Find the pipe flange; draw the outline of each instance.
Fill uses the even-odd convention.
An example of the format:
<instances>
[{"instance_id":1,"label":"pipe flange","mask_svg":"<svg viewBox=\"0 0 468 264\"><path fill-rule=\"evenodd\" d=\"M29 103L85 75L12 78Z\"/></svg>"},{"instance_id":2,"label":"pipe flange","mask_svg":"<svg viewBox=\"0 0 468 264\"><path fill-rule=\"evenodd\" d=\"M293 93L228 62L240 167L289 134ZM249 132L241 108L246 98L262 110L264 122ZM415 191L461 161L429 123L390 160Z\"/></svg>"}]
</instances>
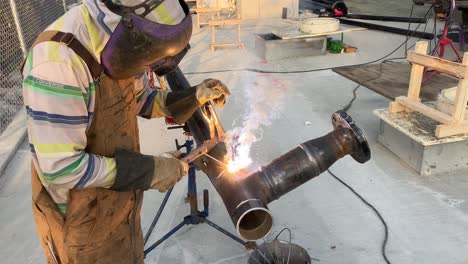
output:
<instances>
[{"instance_id":1,"label":"pipe flange","mask_svg":"<svg viewBox=\"0 0 468 264\"><path fill-rule=\"evenodd\" d=\"M353 153L351 155L356 161L360 163L364 163L370 160L371 154L370 147L366 138L364 134L354 121L351 116L344 111L343 110L339 110L332 115L332 123L335 129L346 128L352 131L355 138L357 142L357 150Z\"/></svg>"}]
</instances>

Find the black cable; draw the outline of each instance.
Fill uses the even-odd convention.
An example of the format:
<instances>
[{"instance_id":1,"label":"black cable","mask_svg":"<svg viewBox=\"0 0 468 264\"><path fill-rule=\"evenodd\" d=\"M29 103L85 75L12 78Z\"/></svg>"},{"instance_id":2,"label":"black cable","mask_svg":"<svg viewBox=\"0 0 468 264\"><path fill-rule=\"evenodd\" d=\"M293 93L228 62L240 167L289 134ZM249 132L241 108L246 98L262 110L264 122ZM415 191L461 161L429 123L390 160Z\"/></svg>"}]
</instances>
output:
<instances>
[{"instance_id":1,"label":"black cable","mask_svg":"<svg viewBox=\"0 0 468 264\"><path fill-rule=\"evenodd\" d=\"M380 78L383 74L383 65L385 62L385 61L381 63L379 69L379 74L378 76L367 80L360 83L353 89L352 94L353 92L353 97L346 106L344 106L342 110L346 112L351 108L354 102L357 98L357 91L360 87L366 83Z\"/></svg>"},{"instance_id":2,"label":"black cable","mask_svg":"<svg viewBox=\"0 0 468 264\"><path fill-rule=\"evenodd\" d=\"M330 170L327 170L328 173L348 189L355 195L367 206L374 212L384 226L384 237L383 242L381 248L381 252L384 259L387 264L391 264L391 263L386 254L386 248L388 240L388 226L385 220L376 208L371 204L356 191L350 186L337 176Z\"/></svg>"},{"instance_id":3,"label":"black cable","mask_svg":"<svg viewBox=\"0 0 468 264\"><path fill-rule=\"evenodd\" d=\"M411 1L413 2L411 7L410 16L410 20L408 24L408 29L407 29L408 31L406 35L406 40L410 39L409 38L409 34L408 34L410 30L411 24L411 19L413 16L414 9L415 5L415 1ZM405 45L405 57L407 57L408 46L407 45L408 42L406 42ZM426 21L426 27L428 23Z\"/></svg>"},{"instance_id":4,"label":"black cable","mask_svg":"<svg viewBox=\"0 0 468 264\"><path fill-rule=\"evenodd\" d=\"M433 23L433 30L434 36L435 36L433 40L434 40L434 46L437 46L437 41L438 37L437 36L437 28L436 30L437 22L437 18L436 20L437 14L435 10L434 9L433 18L434 22ZM431 41L431 46L432 44L432 39Z\"/></svg>"},{"instance_id":5,"label":"black cable","mask_svg":"<svg viewBox=\"0 0 468 264\"><path fill-rule=\"evenodd\" d=\"M379 74L378 76L364 81L358 84L352 91L353 95L352 99L348 102L348 104L343 107L342 110L346 112L351 108L354 102L357 98L357 90L362 86L368 82L376 80L383 76L383 64L387 63L391 61L396 60L406 59L406 57L401 57L399 58L395 58L384 60L379 66Z\"/></svg>"},{"instance_id":6,"label":"black cable","mask_svg":"<svg viewBox=\"0 0 468 264\"><path fill-rule=\"evenodd\" d=\"M355 195L367 206L374 212L384 226L384 237L383 242L381 246L381 252L382 256L387 264L391 264L391 263L387 256L386 252L386 248L388 240L388 226L385 220L377 209L365 199L356 191L350 186L328 169L327 172L334 178L338 181L348 189ZM362 82L357 85L353 90L353 97L345 107L343 107L343 111L348 111L352 106L354 102L357 98L357 91L361 86L370 81L375 80L379 78L383 75L383 64L388 62L392 60L402 59L406 59L406 54L408 50L412 48L415 44L408 48L407 43L412 35L414 35L414 32L411 36L407 37L405 41L398 49L403 45L405 45L405 57L401 58L396 58L385 60L380 64L379 72L378 76ZM430 8L425 16L426 19L430 11L432 13L432 8ZM423 31L425 32L428 24L427 21ZM414 2L411 11L411 15L413 14ZM416 31L420 25L413 31ZM394 53L394 50L390 55Z\"/></svg>"},{"instance_id":7,"label":"black cable","mask_svg":"<svg viewBox=\"0 0 468 264\"><path fill-rule=\"evenodd\" d=\"M406 59L407 55L406 55L408 50L412 48L412 47L416 45L414 44L409 47L406 45L410 38L418 28L419 26L415 29L415 30L411 36L407 37L406 41L404 42L405 46L405 57L401 58L394 58L385 60L381 62L379 69L379 74L378 76L362 82L357 85L352 91L353 95L352 99L349 101L347 105L343 107L343 111L347 112L352 106L354 102L357 98L357 90L363 85L368 82L379 79L383 74L383 64L390 61L395 60L402 59ZM432 8L430 8L426 14L425 17L426 19L430 12L431 14L432 12ZM424 32L427 32L426 31L428 23L427 21L424 28Z\"/></svg>"}]
</instances>

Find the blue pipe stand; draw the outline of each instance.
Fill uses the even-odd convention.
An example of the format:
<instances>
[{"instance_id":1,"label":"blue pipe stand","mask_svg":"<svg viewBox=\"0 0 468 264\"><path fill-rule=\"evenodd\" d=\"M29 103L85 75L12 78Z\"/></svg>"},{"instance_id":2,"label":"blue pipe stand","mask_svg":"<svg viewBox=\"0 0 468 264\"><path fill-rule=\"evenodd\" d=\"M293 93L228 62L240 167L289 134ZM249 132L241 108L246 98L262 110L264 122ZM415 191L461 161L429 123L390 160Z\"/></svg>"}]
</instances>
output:
<instances>
[{"instance_id":1,"label":"blue pipe stand","mask_svg":"<svg viewBox=\"0 0 468 264\"><path fill-rule=\"evenodd\" d=\"M256 247L255 242L246 242L235 235L207 219L209 215L209 194L207 189L203 190L203 203L204 207L202 212L198 210L197 188L196 177L196 171L195 166L191 165L188 172L188 188L187 201L190 205L190 214L184 217L181 223L176 226L156 242L143 251L145 257L152 251L162 243L169 238L185 225L197 225L203 223L207 224L223 234L237 242L248 249L252 249ZM144 244L146 245L163 211L172 192L172 187L166 194L149 228L149 229L144 238ZM193 147L194 143L193 139L189 133L185 144L179 145L176 139L176 145L178 150L185 147L187 153L190 153Z\"/></svg>"}]
</instances>

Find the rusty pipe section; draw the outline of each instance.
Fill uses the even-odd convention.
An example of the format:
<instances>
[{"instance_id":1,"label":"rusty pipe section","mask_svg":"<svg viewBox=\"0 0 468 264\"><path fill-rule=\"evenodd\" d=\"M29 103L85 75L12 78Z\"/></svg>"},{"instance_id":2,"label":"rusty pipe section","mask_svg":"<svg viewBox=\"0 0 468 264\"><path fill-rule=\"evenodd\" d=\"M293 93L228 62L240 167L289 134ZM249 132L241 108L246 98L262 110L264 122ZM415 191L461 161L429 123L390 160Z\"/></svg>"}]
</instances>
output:
<instances>
[{"instance_id":1,"label":"rusty pipe section","mask_svg":"<svg viewBox=\"0 0 468 264\"><path fill-rule=\"evenodd\" d=\"M357 162L364 163L370 159L370 150L366 139L362 132L345 112L339 111L332 115L333 131L324 136L304 143L257 170L251 173L240 172L233 174L228 173L225 166L209 158L204 158L199 166L208 176L221 197L239 235L246 240L257 240L262 238L270 232L273 222L272 215L266 205L319 175L339 159L350 154ZM212 138L221 136L224 131L211 105L206 105L196 112L187 123L197 143L200 144ZM189 84L179 69L166 77L172 90L190 88ZM209 153L212 157L223 161L227 151L224 143L219 143Z\"/></svg>"},{"instance_id":2,"label":"rusty pipe section","mask_svg":"<svg viewBox=\"0 0 468 264\"><path fill-rule=\"evenodd\" d=\"M366 163L370 158L370 149L366 139L359 128L355 124L349 115L341 110L333 114L332 119L334 130L326 135L306 142L287 152L256 171L247 175L230 175L231 180L224 180L236 182L236 186L242 186L242 193L250 198L229 207L233 208L231 216L239 233L246 239L253 240L262 238L268 234L272 226L271 216L264 211L263 207L310 180L318 176L325 171L337 161L347 155L351 155L358 163Z\"/></svg>"},{"instance_id":3,"label":"rusty pipe section","mask_svg":"<svg viewBox=\"0 0 468 264\"><path fill-rule=\"evenodd\" d=\"M370 149L366 139L359 128L355 125L350 116L341 110L333 114L332 121L334 126L334 130L326 135L303 143L287 153L277 158L257 171L247 176L244 184L249 186L252 185L262 195L261 199L267 204L280 198L280 197L319 175L325 171L337 161L347 155L351 155L358 163L366 163L370 158Z\"/></svg>"}]
</instances>

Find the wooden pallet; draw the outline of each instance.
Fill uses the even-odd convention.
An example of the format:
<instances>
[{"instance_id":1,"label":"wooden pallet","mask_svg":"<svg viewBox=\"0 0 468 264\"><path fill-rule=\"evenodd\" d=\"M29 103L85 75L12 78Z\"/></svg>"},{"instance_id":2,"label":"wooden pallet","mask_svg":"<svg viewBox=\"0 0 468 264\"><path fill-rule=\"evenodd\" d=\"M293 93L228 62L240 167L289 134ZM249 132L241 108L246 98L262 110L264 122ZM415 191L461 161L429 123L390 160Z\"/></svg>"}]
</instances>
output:
<instances>
[{"instance_id":1,"label":"wooden pallet","mask_svg":"<svg viewBox=\"0 0 468 264\"><path fill-rule=\"evenodd\" d=\"M468 134L468 121L465 121L465 113L468 102L468 53L465 52L462 64L427 55L428 42L420 41L416 43L415 50L408 53L407 60L413 64L411 74L408 92L407 96L397 97L395 101L389 104L389 112L394 113L406 111L416 111L441 123L436 127L435 136L441 138L455 135ZM459 81L453 109L451 114L444 113L422 103L421 104L420 95L425 66L426 67L439 72L448 74L460 80Z\"/></svg>"}]
</instances>

